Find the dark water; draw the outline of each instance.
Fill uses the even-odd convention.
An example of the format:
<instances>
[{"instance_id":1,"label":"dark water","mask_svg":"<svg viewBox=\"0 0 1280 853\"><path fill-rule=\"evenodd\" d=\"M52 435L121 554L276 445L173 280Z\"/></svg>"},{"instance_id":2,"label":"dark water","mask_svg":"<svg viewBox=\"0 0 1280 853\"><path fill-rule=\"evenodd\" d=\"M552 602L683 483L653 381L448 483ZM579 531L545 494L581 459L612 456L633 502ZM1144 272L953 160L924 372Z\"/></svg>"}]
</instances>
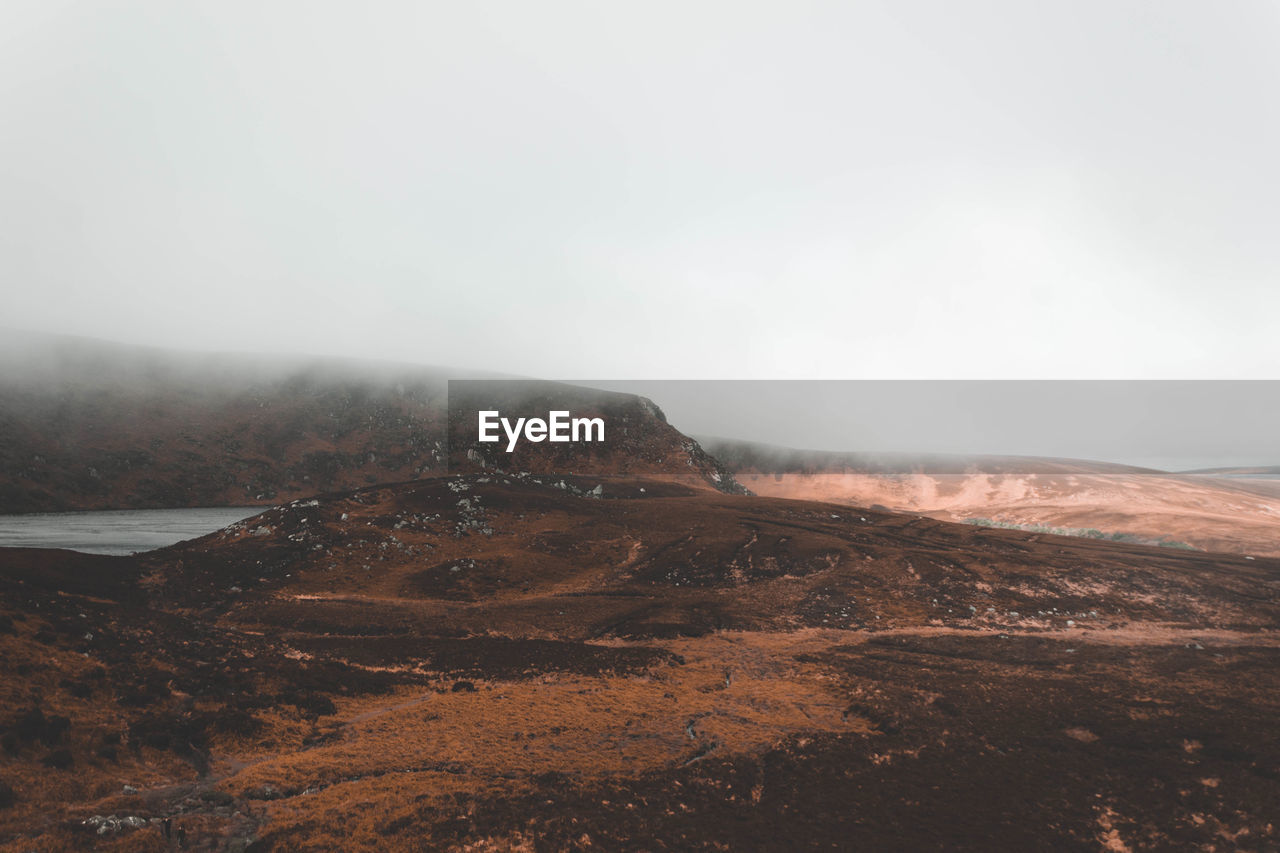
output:
<instances>
[{"instance_id":1,"label":"dark water","mask_svg":"<svg viewBox=\"0 0 1280 853\"><path fill-rule=\"evenodd\" d=\"M0 515L0 546L17 547L65 548L89 553L123 555L157 548L208 534L240 520L263 512L268 507L217 507L150 510L94 511L42 514Z\"/></svg>"}]
</instances>

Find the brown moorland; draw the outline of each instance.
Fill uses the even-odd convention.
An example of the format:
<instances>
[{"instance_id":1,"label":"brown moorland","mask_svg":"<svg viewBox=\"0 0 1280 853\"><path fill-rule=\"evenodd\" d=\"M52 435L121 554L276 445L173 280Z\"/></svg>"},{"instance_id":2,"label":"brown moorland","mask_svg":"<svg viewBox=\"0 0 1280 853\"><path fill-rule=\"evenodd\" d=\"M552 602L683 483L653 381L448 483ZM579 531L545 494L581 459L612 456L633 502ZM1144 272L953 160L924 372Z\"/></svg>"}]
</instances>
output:
<instances>
[{"instance_id":1,"label":"brown moorland","mask_svg":"<svg viewBox=\"0 0 1280 853\"><path fill-rule=\"evenodd\" d=\"M730 495L668 482L613 478L478 474L382 486L293 502L201 539L127 559L12 548L0 552L0 849L169 850L159 820L181 827L192 850L562 849L1275 849L1280 818L1280 561L983 528L826 503Z\"/></svg>"}]
</instances>

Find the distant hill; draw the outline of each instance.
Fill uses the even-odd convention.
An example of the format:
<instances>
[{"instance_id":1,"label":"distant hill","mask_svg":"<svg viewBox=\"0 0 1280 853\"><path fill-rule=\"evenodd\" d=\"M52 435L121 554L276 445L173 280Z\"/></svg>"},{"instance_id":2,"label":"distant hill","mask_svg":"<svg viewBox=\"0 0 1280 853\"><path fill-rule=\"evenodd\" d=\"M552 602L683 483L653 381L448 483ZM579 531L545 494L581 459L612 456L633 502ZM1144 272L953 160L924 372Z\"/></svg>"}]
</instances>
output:
<instances>
[{"instance_id":1,"label":"distant hill","mask_svg":"<svg viewBox=\"0 0 1280 853\"><path fill-rule=\"evenodd\" d=\"M1254 466L1250 467L1227 467L1195 469L1178 472L1183 474L1194 475L1205 475L1229 477L1280 479L1280 466Z\"/></svg>"},{"instance_id":2,"label":"distant hill","mask_svg":"<svg viewBox=\"0 0 1280 853\"><path fill-rule=\"evenodd\" d=\"M770 474L851 471L872 474L933 474L952 475L978 473L991 474L1153 474L1166 473L1156 469L1089 460L1035 456L840 452L798 449L718 437L704 437L699 440L730 469Z\"/></svg>"},{"instance_id":3,"label":"distant hill","mask_svg":"<svg viewBox=\"0 0 1280 853\"><path fill-rule=\"evenodd\" d=\"M1206 550L1280 556L1280 483L1254 474L1172 473L1096 461L1029 457L837 453L817 452L708 438L702 442L748 489L760 495L816 500L910 512L950 521L986 519L1008 525L1102 531L1107 534L1128 534L1137 539L1181 542Z\"/></svg>"}]
</instances>

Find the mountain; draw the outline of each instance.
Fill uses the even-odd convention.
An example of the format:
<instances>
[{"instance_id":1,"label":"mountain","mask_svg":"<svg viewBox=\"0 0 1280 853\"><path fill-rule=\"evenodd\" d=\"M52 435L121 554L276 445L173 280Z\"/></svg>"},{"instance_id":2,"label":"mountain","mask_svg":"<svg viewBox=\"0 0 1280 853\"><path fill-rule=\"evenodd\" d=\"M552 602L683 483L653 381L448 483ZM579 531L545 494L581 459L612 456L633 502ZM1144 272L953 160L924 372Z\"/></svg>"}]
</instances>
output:
<instances>
[{"instance_id":1,"label":"mountain","mask_svg":"<svg viewBox=\"0 0 1280 853\"><path fill-rule=\"evenodd\" d=\"M830 501L853 506L876 506L953 521L976 521L1073 531L1088 535L1110 535L1137 541L1181 543L1205 550L1280 556L1280 482L1265 479L1165 472L1097 461L1026 457L824 453L707 438L702 443L749 489L761 495Z\"/></svg>"},{"instance_id":2,"label":"mountain","mask_svg":"<svg viewBox=\"0 0 1280 853\"><path fill-rule=\"evenodd\" d=\"M96 509L269 505L323 492L412 479L447 470L447 401L449 376L475 376L474 372L406 365L293 357L178 352L75 338L11 332L0 346L0 513ZM629 440L601 453L585 454L575 470L678 475L712 488L737 489L731 478L691 440L668 424L657 407L636 397L533 382L549 404L584 403L628 417ZM524 447L516 457L527 470L550 470L563 460L546 444Z\"/></svg>"},{"instance_id":3,"label":"mountain","mask_svg":"<svg viewBox=\"0 0 1280 853\"><path fill-rule=\"evenodd\" d=\"M358 487L376 482L409 479L443 467L444 376L441 372L410 367L294 358L258 359L237 355L184 353L71 338L29 336L8 341L0 363L0 512L266 504L326 490Z\"/></svg>"},{"instance_id":4,"label":"mountain","mask_svg":"<svg viewBox=\"0 0 1280 853\"><path fill-rule=\"evenodd\" d=\"M165 849L159 821L169 817L195 849L885 849L1188 849L1220 844L1224 835L1270 843L1280 800L1280 748L1270 735L1280 706L1280 561L984 528L812 501L731 495L666 480L487 471L316 496L277 507L206 537L131 558L0 548L0 847L7 849Z\"/></svg>"}]
</instances>

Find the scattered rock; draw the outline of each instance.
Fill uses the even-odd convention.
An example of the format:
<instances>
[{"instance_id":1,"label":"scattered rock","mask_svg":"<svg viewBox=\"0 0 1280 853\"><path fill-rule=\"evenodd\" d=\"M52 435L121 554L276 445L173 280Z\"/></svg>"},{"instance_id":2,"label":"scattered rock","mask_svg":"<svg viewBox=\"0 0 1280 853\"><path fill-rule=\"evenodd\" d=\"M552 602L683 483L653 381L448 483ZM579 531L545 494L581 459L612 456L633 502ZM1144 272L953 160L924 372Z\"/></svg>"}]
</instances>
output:
<instances>
[{"instance_id":1,"label":"scattered rock","mask_svg":"<svg viewBox=\"0 0 1280 853\"><path fill-rule=\"evenodd\" d=\"M1072 727L1063 731L1069 737L1082 743L1092 743L1098 741L1099 737L1091 731L1082 727Z\"/></svg>"},{"instance_id":2,"label":"scattered rock","mask_svg":"<svg viewBox=\"0 0 1280 853\"><path fill-rule=\"evenodd\" d=\"M148 821L144 818L137 816L129 816L121 817L114 815L107 816L95 815L83 821L83 825L96 830L96 834L100 836L113 835L117 834L123 830L136 830L148 825Z\"/></svg>"}]
</instances>

